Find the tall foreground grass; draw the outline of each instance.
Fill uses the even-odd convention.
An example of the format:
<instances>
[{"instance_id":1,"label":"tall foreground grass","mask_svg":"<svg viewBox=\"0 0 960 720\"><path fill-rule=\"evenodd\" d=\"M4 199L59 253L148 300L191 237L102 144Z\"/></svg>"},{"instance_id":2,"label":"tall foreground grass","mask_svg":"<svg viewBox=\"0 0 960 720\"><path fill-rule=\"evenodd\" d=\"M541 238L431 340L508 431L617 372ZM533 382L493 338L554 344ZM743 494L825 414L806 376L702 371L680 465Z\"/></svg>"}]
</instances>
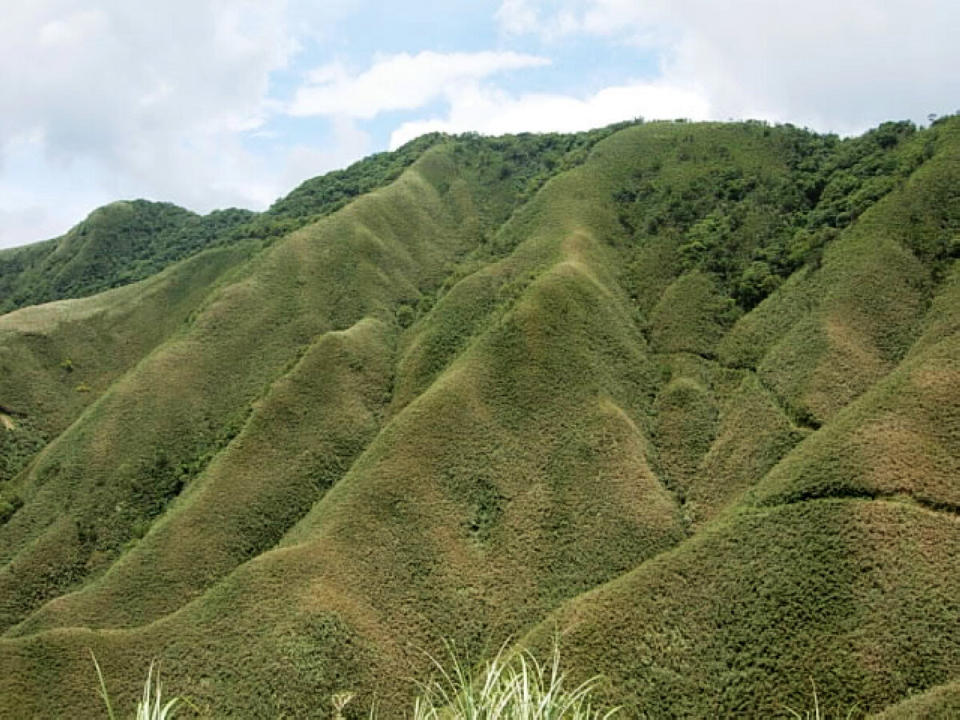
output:
<instances>
[{"instance_id":1,"label":"tall foreground grass","mask_svg":"<svg viewBox=\"0 0 960 720\"><path fill-rule=\"evenodd\" d=\"M570 689L561 670L559 649L555 643L549 662L544 664L528 651L509 654L505 646L478 671L457 657L452 645L448 645L449 665L431 657L437 671L434 680L420 685L421 693L413 703L411 720L607 720L618 713L618 708L604 711L593 707L591 697L600 679L599 675ZM163 704L159 672L154 674L155 665L151 664L135 716L136 720L171 720L181 699L175 698ZM343 711L355 696L350 692L341 692L331 698L333 720L344 720ZM100 694L106 706L108 720L117 720L99 664L91 652L98 677ZM379 714L375 706L370 711L369 720L378 720Z\"/></svg>"},{"instance_id":2,"label":"tall foreground grass","mask_svg":"<svg viewBox=\"0 0 960 720\"><path fill-rule=\"evenodd\" d=\"M181 698L174 698L162 704L162 685L160 679L159 669L155 669L155 663L150 664L142 695L136 710L135 720L171 720L176 706L181 702ZM113 708L102 672L96 657L91 650L91 656L95 666L99 684L99 691L106 708L108 720L117 720L117 716Z\"/></svg>"},{"instance_id":3,"label":"tall foreground grass","mask_svg":"<svg viewBox=\"0 0 960 720\"><path fill-rule=\"evenodd\" d=\"M560 655L556 642L548 664L541 664L534 655L525 650L509 656L504 646L478 673L459 660L452 648L448 647L450 658L449 669L432 657L438 673L436 679L421 686L422 694L414 701L413 720L600 720L614 716L619 710L614 709L604 712L592 706L591 697L600 679L599 675L570 689L566 687L564 674L560 670Z\"/></svg>"},{"instance_id":4,"label":"tall foreground grass","mask_svg":"<svg viewBox=\"0 0 960 720\"><path fill-rule=\"evenodd\" d=\"M457 655L452 644L447 645L449 659L446 665L430 655L436 671L433 681L420 684L421 693L413 703L411 720L607 720L620 713L618 708L604 710L593 707L591 697L602 677L596 676L570 689L566 688L564 675L560 669L560 652L555 641L549 662L544 665L528 650L508 654L506 645L479 670L463 662ZM139 720L174 720L174 711L180 703L192 704L180 698L174 698L163 703L161 681L155 663L151 663L134 719ZM821 707L816 687L811 678L813 708L801 712L785 705L786 711L797 720L853 720L857 705L844 714L838 709L834 716ZM357 697L350 690L330 696L331 720L345 720L344 709ZM108 720L117 720L99 664L91 651ZM369 711L369 720L379 720L380 716L375 705Z\"/></svg>"},{"instance_id":5,"label":"tall foreground grass","mask_svg":"<svg viewBox=\"0 0 960 720\"><path fill-rule=\"evenodd\" d=\"M813 704L813 708L805 711L803 713L785 705L787 711L797 720L831 720L826 708L821 708L815 682L811 679ZM835 716L836 720L853 720L855 711L857 713L857 705L853 705L845 714L841 716L842 711L838 709Z\"/></svg>"}]
</instances>

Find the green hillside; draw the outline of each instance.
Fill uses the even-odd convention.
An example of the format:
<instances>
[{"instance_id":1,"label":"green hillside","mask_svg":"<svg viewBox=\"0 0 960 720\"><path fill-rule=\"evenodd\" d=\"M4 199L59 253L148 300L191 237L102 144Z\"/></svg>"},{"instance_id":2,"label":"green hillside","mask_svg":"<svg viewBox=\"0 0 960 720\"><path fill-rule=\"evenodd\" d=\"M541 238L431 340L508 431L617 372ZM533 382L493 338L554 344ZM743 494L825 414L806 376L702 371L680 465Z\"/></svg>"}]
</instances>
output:
<instances>
[{"instance_id":1,"label":"green hillside","mask_svg":"<svg viewBox=\"0 0 960 720\"><path fill-rule=\"evenodd\" d=\"M177 245L170 239L211 219L142 201L107 206L62 238L0 255L1 309L0 353L0 717L101 717L88 648L93 648L121 705L131 704L151 657L163 658L165 685L195 703L202 717L328 717L331 693L355 690L354 717L364 717L375 697L384 717L399 716L449 639L470 662L489 658L508 640L548 652L558 631L566 667L576 680L602 673L601 697L633 717L786 717L809 702L811 678L829 707L888 717L947 717L956 707L960 654L960 118L946 118L925 129L894 122L848 140L764 123L632 123L575 135L431 136L306 183L259 216L229 211L203 239Z\"/></svg>"},{"instance_id":2,"label":"green hillside","mask_svg":"<svg viewBox=\"0 0 960 720\"><path fill-rule=\"evenodd\" d=\"M395 180L421 153L439 139L435 134L416 139L395 152L372 155L347 168L308 180L262 214L237 209L219 210L202 217L172 204L140 200L116 202L93 211L88 218L61 237L23 247L0 251L0 313L55 300L84 297L150 277L167 267L202 250L236 243L245 239L257 239L263 244L343 207L350 200Z\"/></svg>"},{"instance_id":3,"label":"green hillside","mask_svg":"<svg viewBox=\"0 0 960 720\"><path fill-rule=\"evenodd\" d=\"M149 277L166 267L203 249L222 243L219 239L231 230L249 221L255 214L241 210L218 211L202 217L171 204L136 200L129 202L116 202L98 209L64 236L26 247L0 251L0 313L55 300L83 297Z\"/></svg>"}]
</instances>

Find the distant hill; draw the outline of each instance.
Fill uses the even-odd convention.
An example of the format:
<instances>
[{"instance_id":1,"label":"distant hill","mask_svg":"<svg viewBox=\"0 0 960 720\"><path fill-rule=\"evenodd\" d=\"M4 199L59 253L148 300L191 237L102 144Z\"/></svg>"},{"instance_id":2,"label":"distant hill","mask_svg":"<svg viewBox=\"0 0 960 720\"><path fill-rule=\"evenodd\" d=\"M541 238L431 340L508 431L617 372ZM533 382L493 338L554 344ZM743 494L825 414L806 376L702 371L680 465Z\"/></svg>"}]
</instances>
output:
<instances>
[{"instance_id":1,"label":"distant hill","mask_svg":"<svg viewBox=\"0 0 960 720\"><path fill-rule=\"evenodd\" d=\"M601 698L633 717L792 717L788 709L809 707L812 680L828 709L892 718L953 716L960 673L960 117L923 128L892 122L848 140L766 123L635 122L574 135L430 136L305 183L260 215L231 210L200 217L174 206L137 201L103 207L62 238L0 254L0 312L0 356L0 717L102 717L87 648L93 648L120 703L130 704L152 656L162 657L165 686L213 717L327 717L330 694L351 689L360 718L375 697L385 717L400 713L448 639L474 661L513 641L547 652L556 634L573 680L602 674Z\"/></svg>"},{"instance_id":2,"label":"distant hill","mask_svg":"<svg viewBox=\"0 0 960 720\"><path fill-rule=\"evenodd\" d=\"M220 211L202 217L171 204L136 200L116 202L98 209L62 237L26 247L0 251L0 312L59 299L83 297L149 277L171 264L212 245L229 230L249 220L255 215L249 211L235 210Z\"/></svg>"}]
</instances>

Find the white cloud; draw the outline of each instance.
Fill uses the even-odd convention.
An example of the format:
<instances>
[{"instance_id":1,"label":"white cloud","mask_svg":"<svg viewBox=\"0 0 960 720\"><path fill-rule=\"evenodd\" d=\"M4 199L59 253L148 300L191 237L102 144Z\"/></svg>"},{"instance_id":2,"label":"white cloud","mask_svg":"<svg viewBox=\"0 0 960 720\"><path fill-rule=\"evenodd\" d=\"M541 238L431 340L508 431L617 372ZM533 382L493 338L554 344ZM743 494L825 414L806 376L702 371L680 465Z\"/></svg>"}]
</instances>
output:
<instances>
[{"instance_id":1,"label":"white cloud","mask_svg":"<svg viewBox=\"0 0 960 720\"><path fill-rule=\"evenodd\" d=\"M910 118L921 121L928 112L952 112L960 102L960 75L950 69L960 66L960 43L956 43L956 28L960 27L960 5L952 0L923 0L879 2L872 0L785 2L713 2L709 0L593 0L504 0L497 15L502 30L509 34L537 33L547 41L576 33L658 49L662 60L663 82L700 93L709 100L717 118L758 116L842 132L856 132L884 120Z\"/></svg>"},{"instance_id":2,"label":"white cloud","mask_svg":"<svg viewBox=\"0 0 960 720\"><path fill-rule=\"evenodd\" d=\"M583 23L577 8L578 3L564 2L541 3L536 0L504 0L495 15L502 31L509 35L538 34L543 38L551 41L579 31ZM543 5L548 5L549 12L544 12Z\"/></svg>"},{"instance_id":3,"label":"white cloud","mask_svg":"<svg viewBox=\"0 0 960 720\"><path fill-rule=\"evenodd\" d=\"M475 83L448 93L450 108L447 117L404 123L391 134L390 147L395 148L411 139L427 132L440 131L453 133L473 131L491 135L528 131L539 132L569 132L598 127L636 117L705 119L711 113L708 103L696 93L657 83L638 83L606 88L583 99L557 94L530 93L514 97L497 89L483 87Z\"/></svg>"},{"instance_id":4,"label":"white cloud","mask_svg":"<svg viewBox=\"0 0 960 720\"><path fill-rule=\"evenodd\" d=\"M332 120L332 141L327 148L321 149L304 145L294 145L287 153L281 178L282 192L288 192L304 181L331 170L341 168L374 151L372 140L369 134L358 128L351 118L337 117Z\"/></svg>"},{"instance_id":5,"label":"white cloud","mask_svg":"<svg viewBox=\"0 0 960 720\"><path fill-rule=\"evenodd\" d=\"M554 93L510 94L484 81L497 73L546 65L550 60L535 55L504 52L448 53L422 52L416 55L402 54L379 58L365 71L352 75L338 62L313 69L307 76L308 84L299 89L288 111L294 115L331 115L343 118L370 119L386 111L420 109L439 99L448 108L443 116L413 120L402 124L391 133L389 146L394 148L421 134L434 131L455 132L474 131L490 135L524 131L567 132L592 128L635 117L704 119L710 111L706 101L694 92L660 83L635 83L606 88L584 98Z\"/></svg>"},{"instance_id":6,"label":"white cloud","mask_svg":"<svg viewBox=\"0 0 960 720\"><path fill-rule=\"evenodd\" d=\"M63 233L96 206L103 204L109 199L96 189L96 169L89 161L78 161L70 171L64 171L63 167L49 168L43 157L43 136L36 131L6 143L3 168L0 174L0 248L46 239Z\"/></svg>"},{"instance_id":7,"label":"white cloud","mask_svg":"<svg viewBox=\"0 0 960 720\"><path fill-rule=\"evenodd\" d=\"M526 0L504 0L495 15L502 30L510 34L522 34L538 31L539 12L536 4Z\"/></svg>"},{"instance_id":8,"label":"white cloud","mask_svg":"<svg viewBox=\"0 0 960 720\"><path fill-rule=\"evenodd\" d=\"M422 107L438 97L451 93L462 83L483 78L506 71L543 66L550 63L546 58L513 52L440 53L427 51L412 55L403 53L380 58L368 70L353 76L338 62L315 69L308 75L308 85L299 89L290 108L290 114L297 116L320 115L339 115L356 118L369 119L385 111L414 109Z\"/></svg>"},{"instance_id":9,"label":"white cloud","mask_svg":"<svg viewBox=\"0 0 960 720\"><path fill-rule=\"evenodd\" d=\"M26 237L38 240L54 236L61 233L66 229L55 221L51 221L47 211L43 206L29 205L10 210L0 208L0 249L11 246L22 244L22 238Z\"/></svg>"},{"instance_id":10,"label":"white cloud","mask_svg":"<svg viewBox=\"0 0 960 720\"><path fill-rule=\"evenodd\" d=\"M148 142L155 145L157 156L177 151L180 140L248 124L261 113L269 72L285 62L288 49L283 24L282 2L238 2L174 0L144 8L121 0L107 0L95 11L70 12L73 3L62 0L31 2L18 21L0 24L0 61L7 71L0 75L0 93L5 106L0 118L0 130L4 139L35 128L42 129L49 152L69 158L79 151L98 154L113 160L125 160L131 145L141 150Z\"/></svg>"},{"instance_id":11,"label":"white cloud","mask_svg":"<svg viewBox=\"0 0 960 720\"><path fill-rule=\"evenodd\" d=\"M94 4L63 0L32 0L5 4L0 41L0 157L9 156L24 137L40 139L30 150L29 173L16 177L0 165L0 184L33 186L20 208L47 207L50 220L37 228L69 226L83 217L64 215L76 211L74 197L99 202L138 195L179 202L201 211L230 204L261 205L273 198L277 189L265 186L261 161L244 150L243 133L262 124L270 109L266 100L270 73L285 64L294 46L285 27L285 0L175 0L146 4L117 0L101 0ZM16 236L28 232L28 224L12 222L8 202L2 244L43 239L43 234ZM64 195L51 201L44 185L57 186Z\"/></svg>"}]
</instances>

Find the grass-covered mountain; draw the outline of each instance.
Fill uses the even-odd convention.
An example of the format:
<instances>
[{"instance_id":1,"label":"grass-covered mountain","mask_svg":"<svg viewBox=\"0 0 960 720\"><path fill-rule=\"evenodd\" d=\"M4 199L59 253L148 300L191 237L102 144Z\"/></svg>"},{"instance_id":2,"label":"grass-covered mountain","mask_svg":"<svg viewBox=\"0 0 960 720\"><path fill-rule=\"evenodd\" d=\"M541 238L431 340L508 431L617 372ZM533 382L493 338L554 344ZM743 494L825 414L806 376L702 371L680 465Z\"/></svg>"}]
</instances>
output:
<instances>
[{"instance_id":1,"label":"grass-covered mountain","mask_svg":"<svg viewBox=\"0 0 960 720\"><path fill-rule=\"evenodd\" d=\"M785 717L810 703L811 678L827 705L890 718L954 717L960 706L960 117L923 129L892 122L851 140L762 124L639 123L570 136L430 137L305 184L261 215L236 215L196 243L175 245L173 225L206 222L169 206L134 203L102 209L62 239L0 255L32 259L0 277L25 298L66 298L98 290L96 283L57 286L47 269L57 253L98 232L116 249L105 287L144 279L94 296L23 307L0 318L0 717L98 717L101 709L87 649L94 649L120 700L133 698L151 657L163 657L165 684L213 717L328 717L330 694L352 689L358 718L376 696L383 716L399 715L447 639L478 662L509 640L548 651L556 633L573 679L603 674L602 698L637 717ZM86 279L104 265L77 251L70 256Z\"/></svg>"}]
</instances>

